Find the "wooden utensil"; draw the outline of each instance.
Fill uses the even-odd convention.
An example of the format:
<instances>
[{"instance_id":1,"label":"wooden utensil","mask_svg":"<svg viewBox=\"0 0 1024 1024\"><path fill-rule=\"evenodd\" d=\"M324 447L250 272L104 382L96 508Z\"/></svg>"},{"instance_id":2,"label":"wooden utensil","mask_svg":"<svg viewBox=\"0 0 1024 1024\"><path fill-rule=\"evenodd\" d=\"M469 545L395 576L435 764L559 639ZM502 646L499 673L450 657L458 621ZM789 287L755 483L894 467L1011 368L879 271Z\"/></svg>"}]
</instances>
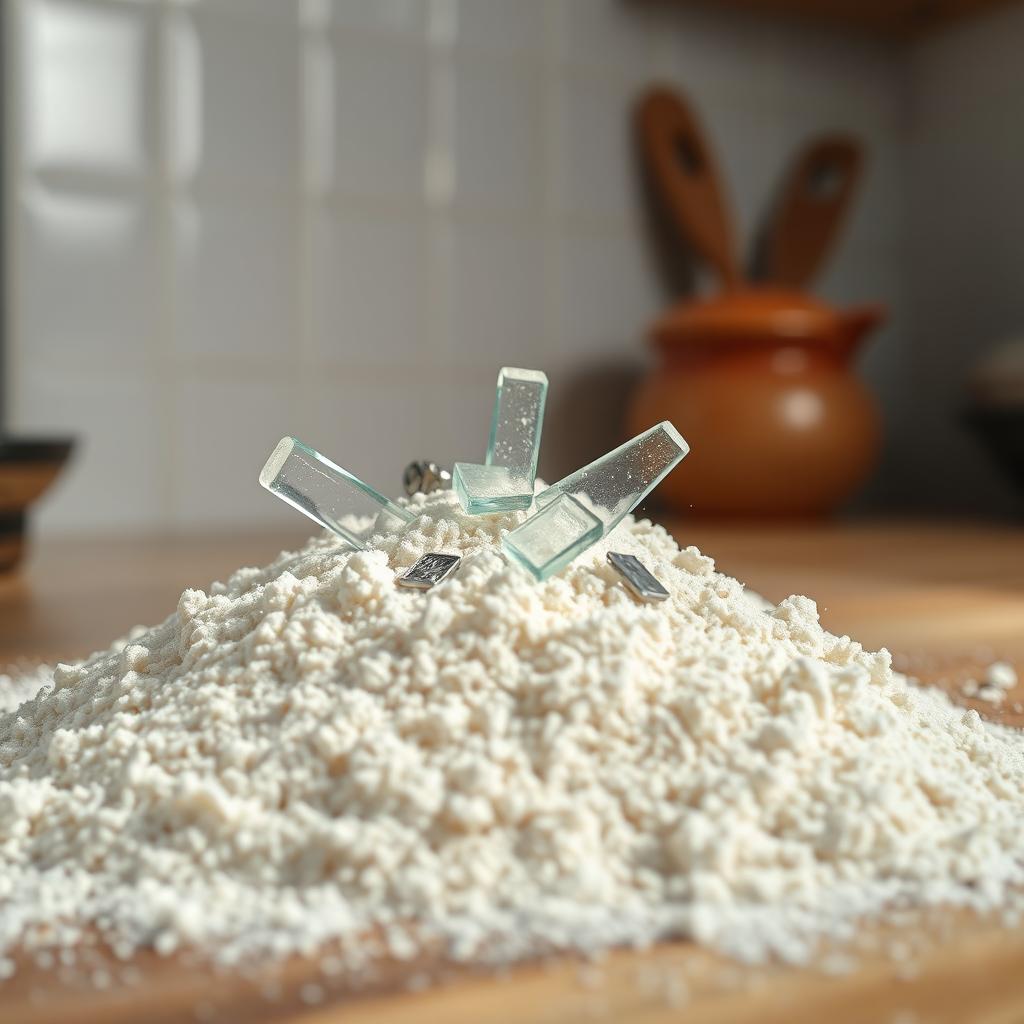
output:
<instances>
[{"instance_id":1,"label":"wooden utensil","mask_svg":"<svg viewBox=\"0 0 1024 1024\"><path fill-rule=\"evenodd\" d=\"M803 148L783 186L778 204L768 227L763 249L763 277L769 282L796 288L806 287L822 265L847 216L863 165L863 149L857 141L846 136L830 135L816 138Z\"/></svg>"},{"instance_id":2,"label":"wooden utensil","mask_svg":"<svg viewBox=\"0 0 1024 1024\"><path fill-rule=\"evenodd\" d=\"M740 284L740 275L733 246L731 222L721 189L718 168L697 118L681 96L667 87L655 86L642 96L636 109L636 123L641 149L652 174L660 196L667 205L678 227L703 259L716 269L726 289L733 289Z\"/></svg>"}]
</instances>

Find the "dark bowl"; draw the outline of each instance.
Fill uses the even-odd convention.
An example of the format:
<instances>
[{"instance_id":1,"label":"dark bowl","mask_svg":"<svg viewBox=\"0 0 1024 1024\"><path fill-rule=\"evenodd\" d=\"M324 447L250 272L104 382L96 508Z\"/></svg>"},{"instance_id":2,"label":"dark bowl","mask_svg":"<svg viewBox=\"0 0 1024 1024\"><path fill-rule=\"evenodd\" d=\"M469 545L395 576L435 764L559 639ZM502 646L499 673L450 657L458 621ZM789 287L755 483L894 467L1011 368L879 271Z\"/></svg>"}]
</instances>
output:
<instances>
[{"instance_id":1,"label":"dark bowl","mask_svg":"<svg viewBox=\"0 0 1024 1024\"><path fill-rule=\"evenodd\" d=\"M9 571L16 566L24 555L27 512L29 506L45 492L59 473L72 452L74 441L68 438L20 439L0 437L0 572Z\"/></svg>"},{"instance_id":2,"label":"dark bowl","mask_svg":"<svg viewBox=\"0 0 1024 1024\"><path fill-rule=\"evenodd\" d=\"M1024 406L993 407L975 406L966 411L965 421L986 447L995 461L1019 487L1024 488Z\"/></svg>"}]
</instances>

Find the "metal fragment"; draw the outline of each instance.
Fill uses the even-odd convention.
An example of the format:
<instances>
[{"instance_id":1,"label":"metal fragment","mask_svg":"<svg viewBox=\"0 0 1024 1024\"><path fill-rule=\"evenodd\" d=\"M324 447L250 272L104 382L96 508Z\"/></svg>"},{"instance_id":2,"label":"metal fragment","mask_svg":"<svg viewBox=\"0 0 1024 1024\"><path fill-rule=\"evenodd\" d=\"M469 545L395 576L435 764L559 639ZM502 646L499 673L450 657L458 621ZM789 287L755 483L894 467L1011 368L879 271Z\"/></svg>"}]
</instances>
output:
<instances>
[{"instance_id":1,"label":"metal fragment","mask_svg":"<svg viewBox=\"0 0 1024 1024\"><path fill-rule=\"evenodd\" d=\"M448 578L457 570L461 563L461 556L432 552L421 556L413 566L395 581L401 586L414 589L427 590Z\"/></svg>"},{"instance_id":2,"label":"metal fragment","mask_svg":"<svg viewBox=\"0 0 1024 1024\"><path fill-rule=\"evenodd\" d=\"M429 494L439 490L451 489L452 476L450 471L431 461L418 460L408 464L403 473L403 486L406 496L411 497L417 493Z\"/></svg>"},{"instance_id":3,"label":"metal fragment","mask_svg":"<svg viewBox=\"0 0 1024 1024\"><path fill-rule=\"evenodd\" d=\"M607 556L609 562L621 576L628 589L640 600L651 602L659 602L668 599L670 594L655 576L633 555L615 552L609 552Z\"/></svg>"}]
</instances>

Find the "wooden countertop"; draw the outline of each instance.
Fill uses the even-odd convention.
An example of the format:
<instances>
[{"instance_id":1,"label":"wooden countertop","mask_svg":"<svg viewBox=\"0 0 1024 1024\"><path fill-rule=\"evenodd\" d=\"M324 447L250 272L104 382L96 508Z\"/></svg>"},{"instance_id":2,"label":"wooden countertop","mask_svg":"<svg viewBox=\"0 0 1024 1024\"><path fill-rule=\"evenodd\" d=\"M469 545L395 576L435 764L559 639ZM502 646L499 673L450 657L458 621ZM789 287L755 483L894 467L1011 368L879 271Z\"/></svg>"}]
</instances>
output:
<instances>
[{"instance_id":1,"label":"wooden countertop","mask_svg":"<svg viewBox=\"0 0 1024 1024\"><path fill-rule=\"evenodd\" d=\"M327 989L327 1005L306 1005L301 997L303 983L326 984L307 960L285 964L278 980L283 995L274 1002L261 993L266 985L145 954L132 966L142 971L142 984L99 991L87 981L62 987L27 963L0 992L0 1020L31 1024L98 1024L195 1020L198 1006L207 1020L312 1024L530 1024L591 1019L643 1024L755 1022L759 1024L897 1024L1024 1021L1024 931L951 914L937 914L889 934L865 933L872 943L852 973L835 974L778 967L739 968L687 943L666 944L644 953L614 952L593 979L572 962L517 968L502 979L460 976L423 994L396 991L395 978L377 981L384 994L351 998L351 991ZM910 658L924 679L945 678L1001 657L1024 669L1024 527L907 523L743 528L675 522L676 537L716 557L719 566L775 601L794 592L816 597L827 627ZM20 577L0 581L0 665L19 659L69 659L105 645L135 624L158 622L174 609L180 590L222 578L241 564L264 564L283 547L302 543L303 533L288 535L57 541L38 546ZM915 950L909 965L888 956L889 942ZM1024 725L1024 715L1005 715L1008 724ZM1024 686L1011 699L1024 700Z\"/></svg>"},{"instance_id":2,"label":"wooden countertop","mask_svg":"<svg viewBox=\"0 0 1024 1024\"><path fill-rule=\"evenodd\" d=\"M824 623L835 632L847 633L870 647L887 646L896 653L925 651L947 655L988 657L988 647L1001 656L1024 660L1024 526L914 523L739 527L677 522L669 525L682 544L694 544L715 558L719 567L775 601L795 592L817 599ZM0 581L0 666L16 659L68 659L101 648L136 624L156 624L174 609L180 592L187 587L204 587L242 565L265 564L283 547L299 545L308 533L300 531L291 534L137 538L52 541L36 546L21 575Z\"/></svg>"}]
</instances>

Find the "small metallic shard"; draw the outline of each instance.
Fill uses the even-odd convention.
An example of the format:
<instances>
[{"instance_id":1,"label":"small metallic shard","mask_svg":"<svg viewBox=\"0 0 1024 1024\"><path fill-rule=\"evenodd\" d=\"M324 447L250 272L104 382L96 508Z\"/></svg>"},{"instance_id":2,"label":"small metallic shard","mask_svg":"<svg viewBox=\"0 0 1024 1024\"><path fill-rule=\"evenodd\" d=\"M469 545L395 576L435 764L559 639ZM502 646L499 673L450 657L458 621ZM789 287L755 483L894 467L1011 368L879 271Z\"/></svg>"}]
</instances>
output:
<instances>
[{"instance_id":1,"label":"small metallic shard","mask_svg":"<svg viewBox=\"0 0 1024 1024\"><path fill-rule=\"evenodd\" d=\"M450 489L452 484L452 475L450 471L430 461L413 461L405 469L403 475L403 485L406 496L411 497L417 493L429 494L436 491Z\"/></svg>"},{"instance_id":2,"label":"small metallic shard","mask_svg":"<svg viewBox=\"0 0 1024 1024\"><path fill-rule=\"evenodd\" d=\"M461 556L432 552L424 555L403 575L397 578L396 582L401 586L416 589L427 590L451 576L461 564Z\"/></svg>"},{"instance_id":3,"label":"small metallic shard","mask_svg":"<svg viewBox=\"0 0 1024 1024\"><path fill-rule=\"evenodd\" d=\"M607 556L609 562L622 577L628 589L639 599L648 602L660 602L669 598L670 594L657 578L633 555L615 552L609 552Z\"/></svg>"}]
</instances>

